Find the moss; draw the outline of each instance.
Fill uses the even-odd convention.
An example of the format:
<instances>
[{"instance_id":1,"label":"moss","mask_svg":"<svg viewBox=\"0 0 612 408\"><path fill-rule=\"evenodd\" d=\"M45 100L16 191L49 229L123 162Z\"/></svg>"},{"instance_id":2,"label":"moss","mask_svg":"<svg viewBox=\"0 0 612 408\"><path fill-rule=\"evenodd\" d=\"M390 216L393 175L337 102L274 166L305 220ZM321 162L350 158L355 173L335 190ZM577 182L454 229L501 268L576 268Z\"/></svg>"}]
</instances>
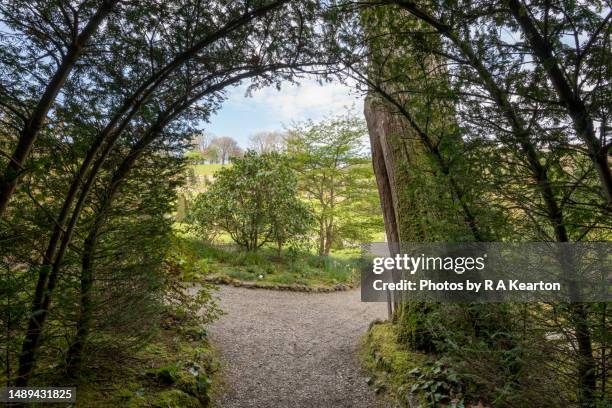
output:
<instances>
[{"instance_id":1,"label":"moss","mask_svg":"<svg viewBox=\"0 0 612 408\"><path fill-rule=\"evenodd\" d=\"M203 406L207 406L210 401L210 395L212 383L211 379L204 373L201 373L196 370L193 370L188 373L182 372L176 382L176 387L186 393L198 399Z\"/></svg>"},{"instance_id":2,"label":"moss","mask_svg":"<svg viewBox=\"0 0 612 408\"><path fill-rule=\"evenodd\" d=\"M152 369L146 370L146 375L153 378L161 384L164 385L170 385L174 384L177 380L179 376L179 368L175 365L169 365L163 367Z\"/></svg>"},{"instance_id":3,"label":"moss","mask_svg":"<svg viewBox=\"0 0 612 408\"><path fill-rule=\"evenodd\" d=\"M195 397L181 390L175 389L160 392L152 402L151 400L150 406L157 408L201 408L202 406L199 400Z\"/></svg>"},{"instance_id":4,"label":"moss","mask_svg":"<svg viewBox=\"0 0 612 408\"><path fill-rule=\"evenodd\" d=\"M390 322L378 322L373 324L363 339L360 354L363 365L367 369L371 376L368 382L378 392L383 392L395 404L403 404L400 406L409 406L407 399L410 394L410 388L414 382L414 377L410 372L428 365L431 361L430 357L423 353L410 351L397 341L398 337L395 327Z\"/></svg>"},{"instance_id":5,"label":"moss","mask_svg":"<svg viewBox=\"0 0 612 408\"><path fill-rule=\"evenodd\" d=\"M131 399L131 398L135 396L135 393L130 390L125 388L122 388L115 392L114 396L119 399L122 400L126 401Z\"/></svg>"},{"instance_id":6,"label":"moss","mask_svg":"<svg viewBox=\"0 0 612 408\"><path fill-rule=\"evenodd\" d=\"M434 342L434 336L429 329L428 320L429 316L439 307L435 304L426 302L408 302L401 305L400 313L396 313L396 318L398 325L398 341L412 349L417 351L428 352L435 352L436 348Z\"/></svg>"},{"instance_id":7,"label":"moss","mask_svg":"<svg viewBox=\"0 0 612 408\"><path fill-rule=\"evenodd\" d=\"M76 407L98 408L115 407L145 408L156 407L170 408L177 407L186 408L193 407L204 408L210 406L212 390L212 379L219 366L205 340L194 340L188 325L161 330L151 343L136 353L134 361L139 362L132 365L91 371L91 380L78 385L77 400Z\"/></svg>"}]
</instances>

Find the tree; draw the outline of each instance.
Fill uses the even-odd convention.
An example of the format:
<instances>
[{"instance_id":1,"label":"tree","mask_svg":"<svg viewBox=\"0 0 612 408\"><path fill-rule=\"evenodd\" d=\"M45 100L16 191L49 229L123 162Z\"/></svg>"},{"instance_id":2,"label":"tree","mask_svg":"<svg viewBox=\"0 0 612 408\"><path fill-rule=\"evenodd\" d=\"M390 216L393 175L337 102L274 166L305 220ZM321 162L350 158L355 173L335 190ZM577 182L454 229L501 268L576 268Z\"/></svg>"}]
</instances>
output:
<instances>
[{"instance_id":1,"label":"tree","mask_svg":"<svg viewBox=\"0 0 612 408\"><path fill-rule=\"evenodd\" d=\"M92 204L94 212L87 212L84 221L89 228L87 236L79 244L81 250L80 267L75 277L62 283L62 293L72 286L77 288L79 301L74 320L70 319L64 323L75 327L73 334L67 340L65 368L70 377L77 378L81 375L84 364L100 357L138 348L156 329L168 287L164 262L173 240L172 221L167 216L175 201L177 184L181 183L185 162L177 156L161 156L154 153L137 161L133 153L128 160L121 163L108 182L96 190L102 200ZM134 212L138 212L138 218L131 218Z\"/></svg>"},{"instance_id":2,"label":"tree","mask_svg":"<svg viewBox=\"0 0 612 408\"><path fill-rule=\"evenodd\" d=\"M508 13L512 15L527 41L517 45L536 57L572 123L577 137L584 143L599 177L603 193L609 205L612 205L612 174L609 162L609 151L612 145L596 135L594 117L600 122L604 133L608 115L607 109L602 106L604 96L597 91L590 95L590 87L610 87L610 75L601 75L601 66L605 64L604 60L611 57L610 49L605 44L607 37L604 33L609 26L609 20L612 15L610 11L605 17L597 12L604 3L573 4L569 2L560 2L555 9L550 3L511 1L506 2ZM561 37L564 32L572 33L573 44L565 44ZM586 34L587 38L579 39ZM543 27L543 32L537 27ZM571 51L567 50L571 46Z\"/></svg>"},{"instance_id":3,"label":"tree","mask_svg":"<svg viewBox=\"0 0 612 408\"><path fill-rule=\"evenodd\" d=\"M185 153L185 157L194 163L196 163L201 164L204 159L202 153L198 150L195 150L195 149Z\"/></svg>"},{"instance_id":4,"label":"tree","mask_svg":"<svg viewBox=\"0 0 612 408\"><path fill-rule=\"evenodd\" d=\"M240 156L241 152L237 142L231 137L218 137L211 140L210 146L216 153L216 157L218 161L222 164L226 164L231 158L235 157Z\"/></svg>"},{"instance_id":5,"label":"tree","mask_svg":"<svg viewBox=\"0 0 612 408\"><path fill-rule=\"evenodd\" d=\"M531 70L524 53L514 53L514 47L491 33L488 27L500 25L496 5L480 3L469 7L453 8L441 7L430 11L411 1L396 1L398 6L426 24L451 45L440 54L458 61L460 68L456 71L462 80L458 84L461 90L470 89L470 93L481 106L474 111L487 118L485 123L503 123L505 128L498 128L492 133L500 135L498 140L507 147L506 152L525 164L523 169L511 165L511 173L522 178L534 180L537 190L531 192L529 200L525 200L525 191L514 198L536 223L546 239L558 242L571 242L573 229L570 221L579 210L588 218L594 217L591 225L603 225L605 214L565 206L559 196L572 195L563 179L568 177L583 186L572 186L583 191L592 190L590 182L568 171L568 166L559 161L560 155L552 155L542 149L542 143L550 144L553 152L560 148L570 151L567 141L572 139L555 129L554 123L559 123L557 109L548 97L547 86L541 85L535 93L522 85L526 79L535 84L541 81L538 69ZM596 385L595 375L596 369L588 312L583 304L570 304L568 310L575 338L568 340L577 344L577 352L574 357L578 373L576 387L579 403L584 406L592 406ZM575 117L574 126L587 145L589 158L597 170L605 204L609 199L610 172L607 158L602 160L602 148L593 138L586 111L578 99L566 100L572 95L562 94L561 99L566 105L574 103L574 109L570 109L570 116ZM511 11L529 38L535 54L543 64L557 91L561 90L554 75L555 61L549 60L539 47L536 33L530 31L528 21L521 17L522 11L511 5ZM483 101L473 89L479 89L487 95L496 110L487 113L482 110ZM475 107L472 103L462 101L464 106ZM490 113L499 114L495 120L491 118ZM517 96L521 97L522 107L517 102ZM549 139L543 139L541 134L550 135ZM601 195L592 199L602 202ZM539 134L534 133L534 128L538 128ZM577 165L573 170L582 169ZM572 161L576 155L570 155Z\"/></svg>"},{"instance_id":6,"label":"tree","mask_svg":"<svg viewBox=\"0 0 612 408\"><path fill-rule=\"evenodd\" d=\"M393 33L410 32L418 33L427 29L423 22L393 7L372 8L361 15L367 54L360 62L352 65L352 76L368 90L365 107L365 114L368 125L375 170L383 202L383 210L390 242L409 242L426 240L441 241L494 241L503 236L503 218L498 210L491 207L487 193L477 181L478 175L469 161L474 159L475 143L469 143L465 140L452 96L454 90L443 54L443 44L436 34L429 33L428 47L419 45L422 39L418 34L413 37ZM429 200L433 196L438 198L434 201Z\"/></svg>"},{"instance_id":7,"label":"tree","mask_svg":"<svg viewBox=\"0 0 612 408\"><path fill-rule=\"evenodd\" d=\"M219 161L219 150L216 146L211 143L202 153L202 157L210 163L218 163Z\"/></svg>"},{"instance_id":8,"label":"tree","mask_svg":"<svg viewBox=\"0 0 612 408\"><path fill-rule=\"evenodd\" d=\"M194 136L194 142L193 140L194 148L194 149L202 153L203 153L207 150L215 136L210 133L206 132L200 132Z\"/></svg>"},{"instance_id":9,"label":"tree","mask_svg":"<svg viewBox=\"0 0 612 408\"><path fill-rule=\"evenodd\" d=\"M198 132L193 138L192 149L185 155L194 162L203 164L207 161L212 162L210 158L211 157L210 150L211 143L214 138L215 137L206 132Z\"/></svg>"},{"instance_id":10,"label":"tree","mask_svg":"<svg viewBox=\"0 0 612 408\"><path fill-rule=\"evenodd\" d=\"M468 2L428 4L410 1L394 1L395 7L384 2L359 10L358 21L366 23L356 29L356 43L350 50L365 50L359 60L351 51L348 66L370 93L366 111L386 217L396 228L398 240L406 239L400 224L415 216L417 240L467 240L460 227L469 226L474 240L493 239L567 242L605 237L610 217L606 202L606 173L601 158L604 143L588 142L588 116L608 117L598 87L607 81L600 59L606 52L601 33L608 17L596 12L604 3L589 5L570 2ZM554 328L573 352L557 353L555 344L547 344L547 360L554 356L559 367L571 360L578 374L565 400L577 399L581 406L593 406L596 392L596 374L606 372L605 366L598 370L595 348L605 349L605 344L594 345L592 308L579 304L558 305L568 319ZM469 338L484 319L470 319L467 336L457 342L458 330L444 330L441 326L457 326L457 322L436 324L432 321L451 314L443 307L425 304L421 312L399 325L423 338L418 326L429 326L429 336L456 344ZM501 325L489 325L488 334L509 333L515 340L505 344L488 343L491 356L508 346L525 347L535 354L539 353L506 323L515 311L506 305L489 310L502 311ZM573 94L562 95L563 85L554 72L562 59ZM580 108L581 85L592 98L593 105ZM516 31L518 26L526 35L527 42L498 33ZM466 348L457 345L455 359L465 361ZM505 384L499 384L490 398L496 399ZM557 56L545 53L548 41ZM430 197L427 203L418 199L420 192ZM547 318L541 309L534 308L541 319ZM567 48L567 42L576 42L575 51ZM562 40L566 32L573 32L572 39ZM583 65L581 53L592 63ZM473 316L475 308L469 306L469 316ZM533 27L529 18L539 20Z\"/></svg>"},{"instance_id":11,"label":"tree","mask_svg":"<svg viewBox=\"0 0 612 408\"><path fill-rule=\"evenodd\" d=\"M285 135L280 132L272 131L270 132L260 132L250 136L249 140L250 144L250 148L260 154L275 152L280 152L284 149L285 143Z\"/></svg>"},{"instance_id":12,"label":"tree","mask_svg":"<svg viewBox=\"0 0 612 408\"><path fill-rule=\"evenodd\" d=\"M288 241L300 238L308 229L311 218L310 209L298 199L297 180L288 165L286 158L276 153L259 155L253 151L247 151L244 157L234 159L232 166L221 169L207 191L196 198L190 217L193 223L205 228L216 228L229 234L233 241L248 251L255 251L268 243L276 243L279 249Z\"/></svg>"},{"instance_id":13,"label":"tree","mask_svg":"<svg viewBox=\"0 0 612 408\"><path fill-rule=\"evenodd\" d=\"M318 226L318 251L320 255L329 255L332 246L335 242L341 244L343 239L351 237L361 241L367 241L368 231L380 225L381 218L367 214L377 214L379 206L376 191L376 186L369 159L363 152L363 139L366 131L362 121L354 117L337 117L318 123L309 122L297 126L291 130L287 139L287 151L291 159L291 166L299 176L300 190L307 201L313 205ZM356 237L356 231L361 231L360 237Z\"/></svg>"}]
</instances>

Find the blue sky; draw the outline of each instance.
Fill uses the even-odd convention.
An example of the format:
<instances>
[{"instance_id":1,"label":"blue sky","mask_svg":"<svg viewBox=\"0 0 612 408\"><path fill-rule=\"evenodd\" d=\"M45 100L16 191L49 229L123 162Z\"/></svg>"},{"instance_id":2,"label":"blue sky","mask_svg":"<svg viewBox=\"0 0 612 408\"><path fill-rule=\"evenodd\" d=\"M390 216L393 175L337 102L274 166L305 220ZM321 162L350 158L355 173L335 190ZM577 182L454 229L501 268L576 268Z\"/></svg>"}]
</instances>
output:
<instances>
[{"instance_id":1,"label":"blue sky","mask_svg":"<svg viewBox=\"0 0 612 408\"><path fill-rule=\"evenodd\" d=\"M284 84L280 91L273 87L257 90L248 98L245 94L248 84L243 84L228 91L228 97L219 111L211 117L210 122L202 126L204 131L210 132L217 136L230 136L237 140L241 147L249 147L249 136L262 131L282 130L293 123L311 119L315 121L323 119L327 116L346 113L348 108L360 116L363 110L363 97L356 92L349 86L336 82L319 85L315 80L302 80L299 85Z\"/></svg>"}]
</instances>

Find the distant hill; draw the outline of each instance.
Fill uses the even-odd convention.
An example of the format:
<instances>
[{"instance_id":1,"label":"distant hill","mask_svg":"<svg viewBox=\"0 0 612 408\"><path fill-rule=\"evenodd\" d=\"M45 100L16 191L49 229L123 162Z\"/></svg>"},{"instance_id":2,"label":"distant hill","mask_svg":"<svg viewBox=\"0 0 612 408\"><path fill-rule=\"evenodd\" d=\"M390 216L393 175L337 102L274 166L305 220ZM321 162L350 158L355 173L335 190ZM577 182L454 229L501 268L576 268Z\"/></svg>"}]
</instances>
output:
<instances>
[{"instance_id":1,"label":"distant hill","mask_svg":"<svg viewBox=\"0 0 612 408\"><path fill-rule=\"evenodd\" d=\"M186 186L186 190L193 192L202 192L206 190L206 183L214 181L214 174L225 166L229 166L229 164L195 164L190 166L191 177L192 181Z\"/></svg>"}]
</instances>

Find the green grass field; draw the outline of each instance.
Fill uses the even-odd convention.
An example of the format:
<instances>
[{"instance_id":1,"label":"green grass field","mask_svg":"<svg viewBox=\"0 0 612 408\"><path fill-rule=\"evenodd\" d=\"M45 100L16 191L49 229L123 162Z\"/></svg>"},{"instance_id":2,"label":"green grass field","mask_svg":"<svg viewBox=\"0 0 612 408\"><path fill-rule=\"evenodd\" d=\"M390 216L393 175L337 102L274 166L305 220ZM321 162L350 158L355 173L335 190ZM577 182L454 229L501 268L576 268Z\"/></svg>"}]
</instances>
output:
<instances>
[{"instance_id":1,"label":"green grass field","mask_svg":"<svg viewBox=\"0 0 612 408\"><path fill-rule=\"evenodd\" d=\"M192 166L195 175L212 175L219 170L226 166L229 166L226 164L196 164Z\"/></svg>"},{"instance_id":2,"label":"green grass field","mask_svg":"<svg viewBox=\"0 0 612 408\"><path fill-rule=\"evenodd\" d=\"M228 164L193 164L190 166L193 176L194 176L191 183L188 184L187 189L193 193L198 193L206 191L207 187L207 183L212 182L214 174L223 168L230 165Z\"/></svg>"}]
</instances>

